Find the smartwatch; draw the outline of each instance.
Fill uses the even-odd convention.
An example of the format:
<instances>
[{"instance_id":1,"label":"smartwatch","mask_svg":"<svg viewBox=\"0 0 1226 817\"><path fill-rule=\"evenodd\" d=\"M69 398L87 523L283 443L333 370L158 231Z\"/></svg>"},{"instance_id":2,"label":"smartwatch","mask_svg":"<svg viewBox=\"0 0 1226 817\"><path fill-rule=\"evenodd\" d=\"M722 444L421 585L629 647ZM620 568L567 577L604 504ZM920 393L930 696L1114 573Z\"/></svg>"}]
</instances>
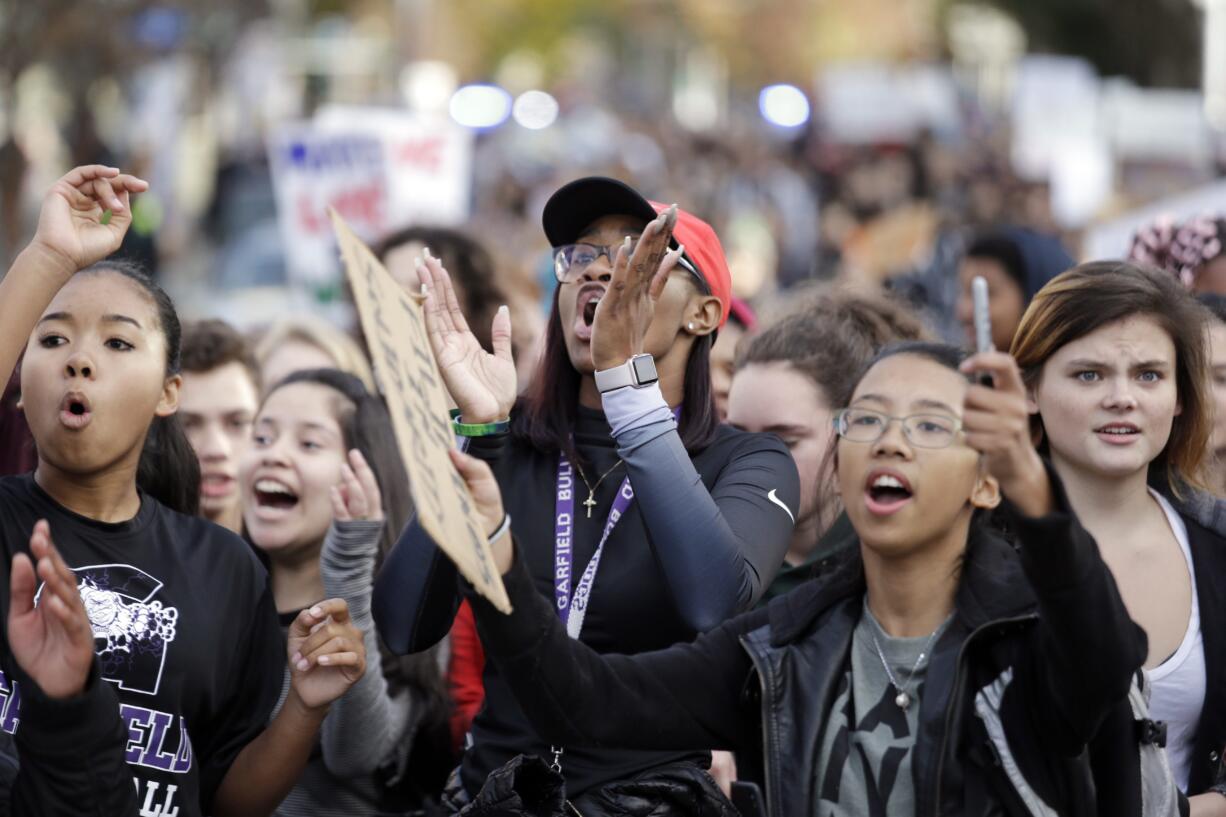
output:
<instances>
[{"instance_id":1,"label":"smartwatch","mask_svg":"<svg viewBox=\"0 0 1226 817\"><path fill-rule=\"evenodd\" d=\"M623 364L609 369L595 372L595 382L598 390L601 394L628 386L639 388L656 383L659 379L652 355L648 354L640 354L632 357Z\"/></svg>"}]
</instances>

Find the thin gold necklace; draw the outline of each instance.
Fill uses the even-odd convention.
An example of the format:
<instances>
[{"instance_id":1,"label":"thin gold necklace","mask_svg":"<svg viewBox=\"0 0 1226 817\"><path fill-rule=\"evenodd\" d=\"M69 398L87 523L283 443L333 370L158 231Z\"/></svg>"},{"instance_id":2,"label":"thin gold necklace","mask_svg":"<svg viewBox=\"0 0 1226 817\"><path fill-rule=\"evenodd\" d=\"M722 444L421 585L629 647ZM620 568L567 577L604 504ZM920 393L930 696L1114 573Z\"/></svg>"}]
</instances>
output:
<instances>
[{"instance_id":1,"label":"thin gold necklace","mask_svg":"<svg viewBox=\"0 0 1226 817\"><path fill-rule=\"evenodd\" d=\"M586 515L589 520L592 516L592 510L597 504L594 498L594 493L604 480L608 476L621 465L623 464L623 460L619 459L614 465L601 475L594 485L589 483L581 467L576 464L576 468L580 476L589 492L588 498L582 503L586 509Z\"/></svg>"}]
</instances>

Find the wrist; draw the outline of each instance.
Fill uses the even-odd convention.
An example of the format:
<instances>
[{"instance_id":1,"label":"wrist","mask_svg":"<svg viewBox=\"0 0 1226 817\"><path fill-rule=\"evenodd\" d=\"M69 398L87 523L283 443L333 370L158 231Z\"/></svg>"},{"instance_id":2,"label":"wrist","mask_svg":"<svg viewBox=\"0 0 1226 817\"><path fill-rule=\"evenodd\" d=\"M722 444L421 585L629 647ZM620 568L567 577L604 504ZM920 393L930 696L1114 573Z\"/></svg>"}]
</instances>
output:
<instances>
[{"instance_id":1,"label":"wrist","mask_svg":"<svg viewBox=\"0 0 1226 817\"><path fill-rule=\"evenodd\" d=\"M594 367L598 371L616 367L624 364L635 356L643 354L642 342L635 344L628 344L628 348L624 347L619 350L598 348L594 345L592 349L592 358Z\"/></svg>"},{"instance_id":2,"label":"wrist","mask_svg":"<svg viewBox=\"0 0 1226 817\"><path fill-rule=\"evenodd\" d=\"M1050 481L1042 461L1037 452L1032 450L1027 466L1020 475L1007 486L1002 486L1006 496L1022 513L1031 518L1039 518L1052 512L1054 504Z\"/></svg>"},{"instance_id":3,"label":"wrist","mask_svg":"<svg viewBox=\"0 0 1226 817\"><path fill-rule=\"evenodd\" d=\"M292 682L285 701L279 713L290 719L290 723L301 726L313 733L323 721L331 707L331 702L315 706L308 705L301 697Z\"/></svg>"},{"instance_id":4,"label":"wrist","mask_svg":"<svg viewBox=\"0 0 1226 817\"><path fill-rule=\"evenodd\" d=\"M37 270L40 275L58 280L61 285L66 282L77 272L79 268L76 262L61 251L45 244L36 237L20 253L17 260L24 266L28 264L31 269Z\"/></svg>"}]
</instances>

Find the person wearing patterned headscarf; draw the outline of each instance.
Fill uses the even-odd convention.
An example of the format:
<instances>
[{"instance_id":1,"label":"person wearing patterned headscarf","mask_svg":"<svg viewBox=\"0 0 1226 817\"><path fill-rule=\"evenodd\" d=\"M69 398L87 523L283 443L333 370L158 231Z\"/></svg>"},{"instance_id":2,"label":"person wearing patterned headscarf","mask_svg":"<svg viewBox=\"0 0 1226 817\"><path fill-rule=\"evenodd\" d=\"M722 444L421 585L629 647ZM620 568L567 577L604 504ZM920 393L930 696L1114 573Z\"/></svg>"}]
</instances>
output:
<instances>
[{"instance_id":1,"label":"person wearing patterned headscarf","mask_svg":"<svg viewBox=\"0 0 1226 817\"><path fill-rule=\"evenodd\" d=\"M1135 232L1129 254L1129 260L1165 270L1175 276L1189 289L1195 292L1226 295L1226 217L1219 215L1203 215L1177 223L1166 216Z\"/></svg>"}]
</instances>

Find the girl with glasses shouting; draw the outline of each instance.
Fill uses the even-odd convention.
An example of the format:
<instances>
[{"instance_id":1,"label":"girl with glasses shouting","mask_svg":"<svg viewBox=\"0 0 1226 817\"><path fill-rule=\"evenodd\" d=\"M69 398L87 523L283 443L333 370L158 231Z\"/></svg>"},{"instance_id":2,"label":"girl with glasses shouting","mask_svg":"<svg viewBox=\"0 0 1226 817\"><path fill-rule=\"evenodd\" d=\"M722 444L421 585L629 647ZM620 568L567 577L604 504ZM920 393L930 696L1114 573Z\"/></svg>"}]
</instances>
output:
<instances>
[{"instance_id":1,"label":"girl with glasses shouting","mask_svg":"<svg viewBox=\"0 0 1226 817\"><path fill-rule=\"evenodd\" d=\"M1132 675L1144 659L1145 635L1130 620L1096 544L1071 511L1061 483L1030 444L1023 383L1011 357L991 351L964 362L958 349L914 341L882 350L855 385L850 407L838 413L836 483L860 543L838 568L757 610L733 619L692 643L641 656L603 656L568 640L548 605L537 597L519 537L504 533L493 545L515 612L506 617L480 598L471 599L482 641L530 719L548 739L566 744L651 749L682 745L738 749L741 778L759 783L768 815L1042 815L1095 813L1095 788L1101 784L1083 750L1108 712L1125 709ZM457 454L457 465L491 527L504 513L497 485L485 463ZM1017 548L996 537L980 518L998 505L1018 535ZM992 375L996 389L968 382L971 373Z\"/></svg>"},{"instance_id":2,"label":"girl with glasses shouting","mask_svg":"<svg viewBox=\"0 0 1226 817\"><path fill-rule=\"evenodd\" d=\"M543 358L531 392L516 404L516 382L506 310L493 319L493 355L483 352L459 309L445 269L427 254L419 268L432 343L444 380L460 411L456 431L471 438L469 450L490 465L517 525L531 581L568 636L602 652L639 653L690 640L754 604L780 567L798 507L797 470L781 440L720 425L712 396L709 357L712 337L729 314L731 279L718 239L711 227L687 212L651 202L615 179L587 178L563 186L544 207L544 228L555 252L558 281ZM631 750L550 742L518 707L496 664L485 665L486 703L472 725L471 743L447 797L454 811L522 782L523 755L541 757L565 778L565 795L585 813L593 800L646 798L662 815L689 813L691 804L722 799L702 767L710 761L699 746L683 742ZM380 633L394 652L419 651L442 639L451 625L460 599L454 568L431 541L411 526L390 555L377 581L373 608Z\"/></svg>"}]
</instances>

